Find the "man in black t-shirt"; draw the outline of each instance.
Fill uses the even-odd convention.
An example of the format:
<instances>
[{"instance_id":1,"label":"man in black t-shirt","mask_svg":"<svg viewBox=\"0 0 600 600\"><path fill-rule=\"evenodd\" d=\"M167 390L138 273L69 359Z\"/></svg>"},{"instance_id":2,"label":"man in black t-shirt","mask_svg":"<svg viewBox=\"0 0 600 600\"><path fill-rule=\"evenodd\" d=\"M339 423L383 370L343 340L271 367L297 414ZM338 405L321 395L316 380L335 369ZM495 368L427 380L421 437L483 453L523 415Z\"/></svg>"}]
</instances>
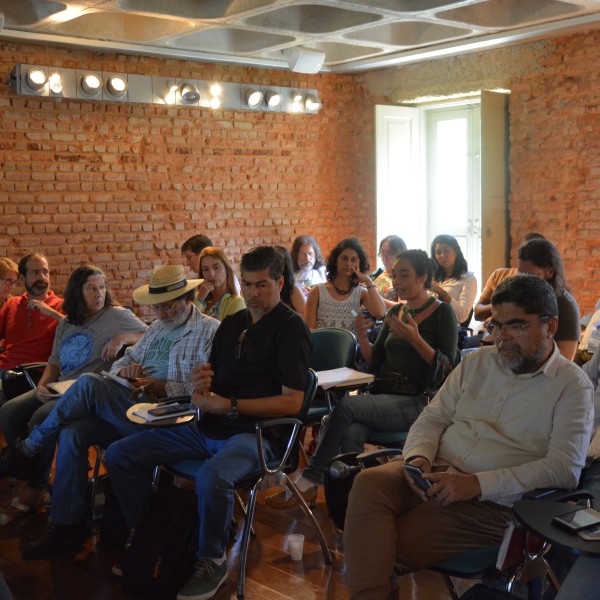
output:
<instances>
[{"instance_id":1,"label":"man in black t-shirt","mask_svg":"<svg viewBox=\"0 0 600 600\"><path fill-rule=\"evenodd\" d=\"M202 417L197 425L148 430L110 445L105 457L112 483L129 527L133 529L138 526L146 499L152 493L151 482L154 465L186 459L206 459L195 476L200 521L198 550L194 573L178 595L179 600L207 599L212 597L227 577L226 547L233 511L235 482L259 467L255 433L255 421L269 417L292 416L298 413L302 405L312 343L305 321L280 301L280 293L283 283L283 258L274 248L262 245L243 255L241 263L242 292L247 308L226 318L215 334L209 363L200 365L192 372L193 403L201 409ZM263 440L266 456L273 457L279 453L282 441L276 432Z\"/></svg>"}]
</instances>

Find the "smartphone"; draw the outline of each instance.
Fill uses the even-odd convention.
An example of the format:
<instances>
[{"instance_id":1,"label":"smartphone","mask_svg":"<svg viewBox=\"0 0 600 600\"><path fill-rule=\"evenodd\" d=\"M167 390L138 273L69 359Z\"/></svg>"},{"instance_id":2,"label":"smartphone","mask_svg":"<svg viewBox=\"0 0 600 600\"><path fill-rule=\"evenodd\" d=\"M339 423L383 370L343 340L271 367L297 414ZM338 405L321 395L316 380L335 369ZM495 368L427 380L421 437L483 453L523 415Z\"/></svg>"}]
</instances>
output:
<instances>
[{"instance_id":1,"label":"smartphone","mask_svg":"<svg viewBox=\"0 0 600 600\"><path fill-rule=\"evenodd\" d=\"M173 415L190 410L192 406L188 403L184 403L178 402L170 404L161 406L148 410L148 414L154 416L162 416Z\"/></svg>"},{"instance_id":2,"label":"smartphone","mask_svg":"<svg viewBox=\"0 0 600 600\"><path fill-rule=\"evenodd\" d=\"M595 527L600 525L600 512L597 511L591 508L584 508L570 513L565 514L553 517L552 522L562 527L574 532Z\"/></svg>"},{"instance_id":3,"label":"smartphone","mask_svg":"<svg viewBox=\"0 0 600 600\"><path fill-rule=\"evenodd\" d=\"M423 470L417 466L406 463L403 466L405 470L409 473L413 480L421 490L425 491L432 486L431 482L423 478Z\"/></svg>"}]
</instances>

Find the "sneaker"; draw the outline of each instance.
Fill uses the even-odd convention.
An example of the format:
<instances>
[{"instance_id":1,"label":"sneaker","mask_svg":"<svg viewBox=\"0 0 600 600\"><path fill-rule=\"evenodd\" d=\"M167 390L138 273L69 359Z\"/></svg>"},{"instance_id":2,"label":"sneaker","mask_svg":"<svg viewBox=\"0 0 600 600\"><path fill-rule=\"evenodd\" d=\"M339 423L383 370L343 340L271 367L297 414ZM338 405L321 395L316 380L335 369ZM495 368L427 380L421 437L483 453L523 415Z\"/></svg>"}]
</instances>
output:
<instances>
[{"instance_id":1,"label":"sneaker","mask_svg":"<svg viewBox=\"0 0 600 600\"><path fill-rule=\"evenodd\" d=\"M29 480L36 462L36 456L32 457L26 455L21 448L21 439L17 440L0 451L0 478L11 476L21 480Z\"/></svg>"},{"instance_id":2,"label":"sneaker","mask_svg":"<svg viewBox=\"0 0 600 600\"><path fill-rule=\"evenodd\" d=\"M123 573L122 564L120 563L114 563L111 569L112 574L113 574L118 577L123 577Z\"/></svg>"},{"instance_id":3,"label":"sneaker","mask_svg":"<svg viewBox=\"0 0 600 600\"><path fill-rule=\"evenodd\" d=\"M278 509L290 509L299 505L299 503L295 496L285 488L265 498L265 501L270 507ZM305 491L300 491L300 494L306 503L309 505L313 504L317 498L318 494L318 486L314 485Z\"/></svg>"},{"instance_id":4,"label":"sneaker","mask_svg":"<svg viewBox=\"0 0 600 600\"><path fill-rule=\"evenodd\" d=\"M27 560L42 558L59 552L67 548L77 549L81 548L86 540L92 536L92 530L90 526L87 522L81 522L79 523L66 525L51 523L43 533L39 539L24 546L22 553L23 558Z\"/></svg>"},{"instance_id":5,"label":"sneaker","mask_svg":"<svg viewBox=\"0 0 600 600\"><path fill-rule=\"evenodd\" d=\"M177 600L206 600L213 597L217 592L222 583L226 580L228 575L227 562L225 561L220 565L209 559L202 559L194 564L194 573L177 595Z\"/></svg>"}]
</instances>

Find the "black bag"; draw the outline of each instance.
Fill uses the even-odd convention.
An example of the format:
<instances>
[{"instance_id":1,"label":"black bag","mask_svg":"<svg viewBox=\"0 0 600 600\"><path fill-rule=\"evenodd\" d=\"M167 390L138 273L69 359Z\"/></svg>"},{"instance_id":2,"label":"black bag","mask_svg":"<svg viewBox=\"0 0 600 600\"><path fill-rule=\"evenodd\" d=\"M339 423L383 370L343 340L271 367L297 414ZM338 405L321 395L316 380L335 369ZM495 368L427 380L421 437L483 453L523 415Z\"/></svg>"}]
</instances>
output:
<instances>
[{"instance_id":1,"label":"black bag","mask_svg":"<svg viewBox=\"0 0 600 600\"><path fill-rule=\"evenodd\" d=\"M174 597L191 575L198 545L198 528L199 522L195 492L172 487L160 489L152 495L140 525L136 531L131 545L126 551L122 562L123 578L123 588L127 593L145 598L155 598Z\"/></svg>"},{"instance_id":2,"label":"black bag","mask_svg":"<svg viewBox=\"0 0 600 600\"><path fill-rule=\"evenodd\" d=\"M374 394L388 394L399 395L418 396L423 392L422 387L417 382L402 374L396 373L386 373L384 374L377 374L369 389L369 393Z\"/></svg>"}]
</instances>

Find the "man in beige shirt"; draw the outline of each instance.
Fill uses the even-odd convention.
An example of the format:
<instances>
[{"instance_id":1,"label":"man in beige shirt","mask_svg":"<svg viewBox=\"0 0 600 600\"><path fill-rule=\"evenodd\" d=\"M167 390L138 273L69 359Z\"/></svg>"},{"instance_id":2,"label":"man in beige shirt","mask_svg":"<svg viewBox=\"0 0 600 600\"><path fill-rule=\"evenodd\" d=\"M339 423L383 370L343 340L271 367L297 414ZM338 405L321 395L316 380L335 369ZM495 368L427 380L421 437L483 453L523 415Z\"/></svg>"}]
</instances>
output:
<instances>
[{"instance_id":1,"label":"man in beige shirt","mask_svg":"<svg viewBox=\"0 0 600 600\"><path fill-rule=\"evenodd\" d=\"M537 276L519 274L502 282L494 293L491 325L496 345L469 353L412 426L403 453L405 462L421 468L431 487L424 493L404 470L402 461L393 461L380 467L365 470L356 477L349 499L344 540L351 600L387 598L394 563L405 573L428 567L462 552L499 543L512 513L510 507L523 493L538 487L575 487L583 467L593 425L593 393L591 384L580 368L560 355L553 339L558 323L557 299L551 286Z\"/></svg>"}]
</instances>

